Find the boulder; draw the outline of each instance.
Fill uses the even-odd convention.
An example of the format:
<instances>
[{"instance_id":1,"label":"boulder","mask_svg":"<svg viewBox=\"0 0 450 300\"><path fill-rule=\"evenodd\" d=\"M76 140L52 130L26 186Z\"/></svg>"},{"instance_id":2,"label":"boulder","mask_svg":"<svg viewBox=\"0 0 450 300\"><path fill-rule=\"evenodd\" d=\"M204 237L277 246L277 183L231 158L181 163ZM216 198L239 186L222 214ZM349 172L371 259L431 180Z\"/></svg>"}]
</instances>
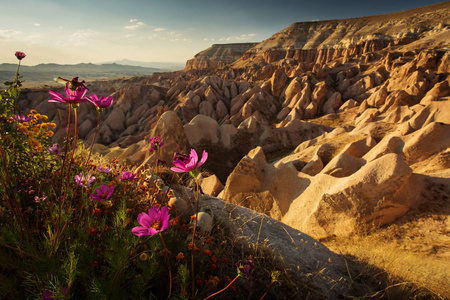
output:
<instances>
[{"instance_id":1,"label":"boulder","mask_svg":"<svg viewBox=\"0 0 450 300\"><path fill-rule=\"evenodd\" d=\"M199 114L192 119L189 123L184 126L185 133L190 145L195 145L202 140L210 142L214 144L217 144L219 140L218 135L218 129L219 125L218 125L217 121L207 116Z\"/></svg>"},{"instance_id":2,"label":"boulder","mask_svg":"<svg viewBox=\"0 0 450 300\"><path fill-rule=\"evenodd\" d=\"M209 195L216 196L222 191L224 187L223 185L217 177L216 175L212 175L202 179L200 183L201 188L204 193Z\"/></svg>"},{"instance_id":3,"label":"boulder","mask_svg":"<svg viewBox=\"0 0 450 300\"><path fill-rule=\"evenodd\" d=\"M375 139L370 136L366 136L368 137L353 142L344 147L344 149L340 152L355 157L360 158L376 145L376 143Z\"/></svg>"},{"instance_id":4,"label":"boulder","mask_svg":"<svg viewBox=\"0 0 450 300\"><path fill-rule=\"evenodd\" d=\"M337 178L324 174L317 174L311 184L292 202L286 215L282 218L282 222L286 224L318 238L324 238L332 236L347 236L353 233L371 229L391 223L399 217L405 214L414 203L413 197L404 191L412 171L399 154L388 154L365 165L358 171L349 177Z\"/></svg>"},{"instance_id":5,"label":"boulder","mask_svg":"<svg viewBox=\"0 0 450 300\"><path fill-rule=\"evenodd\" d=\"M334 157L323 169L319 174L326 174L330 175L334 177L345 177L349 176L353 174L361 168L366 162L365 160L345 153L341 153Z\"/></svg>"},{"instance_id":6,"label":"boulder","mask_svg":"<svg viewBox=\"0 0 450 300\"><path fill-rule=\"evenodd\" d=\"M347 293L351 282L345 270L345 261L338 255L332 252L321 243L315 240L308 235L273 219L264 214L214 198L205 198L205 205L220 222L229 227L232 240L262 249L264 248L273 253L275 260L280 262L287 273L303 278L308 281L308 286L312 289L319 291L321 299L335 299L342 295ZM313 278L307 279L313 274Z\"/></svg>"},{"instance_id":7,"label":"boulder","mask_svg":"<svg viewBox=\"0 0 450 300\"><path fill-rule=\"evenodd\" d=\"M405 142L403 149L404 154L409 165L417 162L422 161L437 153L450 147L450 124L446 124L433 122L420 129L404 138Z\"/></svg>"}]
</instances>

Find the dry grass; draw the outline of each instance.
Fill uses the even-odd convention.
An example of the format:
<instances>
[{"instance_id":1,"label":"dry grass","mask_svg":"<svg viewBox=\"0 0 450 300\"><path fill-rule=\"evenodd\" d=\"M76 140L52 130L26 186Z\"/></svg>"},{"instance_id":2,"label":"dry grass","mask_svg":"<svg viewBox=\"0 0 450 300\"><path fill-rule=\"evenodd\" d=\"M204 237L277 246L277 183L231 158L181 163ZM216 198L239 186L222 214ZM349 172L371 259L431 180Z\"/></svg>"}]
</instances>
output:
<instances>
[{"instance_id":1,"label":"dry grass","mask_svg":"<svg viewBox=\"0 0 450 300\"><path fill-rule=\"evenodd\" d=\"M399 227L395 225L390 227L378 230L371 234L363 235L356 235L346 238L337 238L322 242L332 250L343 255L351 256L364 265L375 267L383 274L388 286L394 286L402 292L412 295L416 298L450 299L450 255L445 240L445 235L441 236L444 240L438 239L434 236L421 233L423 230L419 228L411 229L409 237L403 238L398 235ZM386 289L377 293L377 297L390 291ZM411 226L412 223L402 224L403 228Z\"/></svg>"}]
</instances>

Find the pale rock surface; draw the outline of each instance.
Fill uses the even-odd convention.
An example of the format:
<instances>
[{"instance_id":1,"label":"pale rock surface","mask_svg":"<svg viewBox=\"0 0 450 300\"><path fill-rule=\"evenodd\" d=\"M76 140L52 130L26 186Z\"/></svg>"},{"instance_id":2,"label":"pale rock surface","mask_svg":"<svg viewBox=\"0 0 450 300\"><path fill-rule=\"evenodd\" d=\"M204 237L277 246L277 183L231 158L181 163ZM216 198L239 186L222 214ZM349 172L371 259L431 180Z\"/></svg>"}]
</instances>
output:
<instances>
[{"instance_id":1,"label":"pale rock surface","mask_svg":"<svg viewBox=\"0 0 450 300\"><path fill-rule=\"evenodd\" d=\"M216 175L212 175L201 179L200 184L201 188L204 193L209 195L216 196L224 189L223 185L217 177Z\"/></svg>"},{"instance_id":2,"label":"pale rock surface","mask_svg":"<svg viewBox=\"0 0 450 300\"><path fill-rule=\"evenodd\" d=\"M411 134L404 137L405 143L403 150L408 164L412 164L424 160L437 153L450 147L450 124L446 124L434 122L427 125Z\"/></svg>"},{"instance_id":3,"label":"pale rock surface","mask_svg":"<svg viewBox=\"0 0 450 300\"><path fill-rule=\"evenodd\" d=\"M342 178L337 178L323 174L316 175L314 180L292 203L286 215L282 218L282 222L318 238L325 238L333 235L344 236L357 232L390 223L407 212L413 204L413 200L404 193L404 188L412 172L411 168L407 165L400 155L394 154L388 154L367 164L351 176Z\"/></svg>"},{"instance_id":4,"label":"pale rock surface","mask_svg":"<svg viewBox=\"0 0 450 300\"><path fill-rule=\"evenodd\" d=\"M402 153L403 145L404 147L404 142L401 138L394 133L384 137L381 141L366 153L362 158L368 162L372 161L381 157L389 153L394 153L398 154Z\"/></svg>"},{"instance_id":5,"label":"pale rock surface","mask_svg":"<svg viewBox=\"0 0 450 300\"><path fill-rule=\"evenodd\" d=\"M326 174L330 175L334 177L345 177L349 176L353 174L361 168L366 162L366 160L347 154L343 152L334 157L323 169L319 174Z\"/></svg>"},{"instance_id":6,"label":"pale rock surface","mask_svg":"<svg viewBox=\"0 0 450 300\"><path fill-rule=\"evenodd\" d=\"M317 154L312 157L312 158L302 169L301 171L306 174L313 176L319 173L323 168L323 163L320 157Z\"/></svg>"},{"instance_id":7,"label":"pale rock surface","mask_svg":"<svg viewBox=\"0 0 450 300\"><path fill-rule=\"evenodd\" d=\"M195 145L202 140L206 140L216 145L219 141L218 134L218 129L219 125L218 125L217 121L207 116L199 114L192 119L188 124L184 125L184 129L188 140L190 145Z\"/></svg>"},{"instance_id":8,"label":"pale rock surface","mask_svg":"<svg viewBox=\"0 0 450 300\"><path fill-rule=\"evenodd\" d=\"M358 140L347 145L341 152L352 156L357 158L361 158L363 156L371 149L376 145L376 140L370 135L365 138Z\"/></svg>"}]
</instances>

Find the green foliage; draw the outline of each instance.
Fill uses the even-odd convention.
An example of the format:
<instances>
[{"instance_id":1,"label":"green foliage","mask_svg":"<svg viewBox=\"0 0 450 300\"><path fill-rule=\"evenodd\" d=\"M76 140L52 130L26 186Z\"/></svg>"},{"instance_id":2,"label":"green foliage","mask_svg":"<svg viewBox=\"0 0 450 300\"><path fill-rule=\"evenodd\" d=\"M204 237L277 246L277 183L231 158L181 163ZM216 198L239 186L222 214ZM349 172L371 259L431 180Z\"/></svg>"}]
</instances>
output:
<instances>
[{"instance_id":1,"label":"green foliage","mask_svg":"<svg viewBox=\"0 0 450 300\"><path fill-rule=\"evenodd\" d=\"M227 285L227 278L234 277L236 270L234 266L228 267L231 263L216 257L208 248L213 242L213 237L201 237L190 220L183 221L172 212L170 228L156 235L139 238L132 233L138 214L147 211L150 207L167 205L174 192L164 181L175 179L172 173L160 166L137 173L136 180L122 180L118 178L126 168L114 160L104 163L101 167L110 169L109 173L102 172L88 158L87 151L68 130L64 145L52 145L51 138L56 125L49 122L47 117L33 110L26 116L20 116L15 104L20 96L21 76L16 77L0 95L0 298L29 299L41 299L45 296L57 299L160 299L169 297L176 299L204 298ZM114 186L114 193L104 201L94 201L91 195L102 185ZM76 182L75 175L84 177L85 182ZM94 182L89 182L90 175L95 177ZM194 235L195 245L191 243ZM74 109L68 104L67 109Z\"/></svg>"}]
</instances>

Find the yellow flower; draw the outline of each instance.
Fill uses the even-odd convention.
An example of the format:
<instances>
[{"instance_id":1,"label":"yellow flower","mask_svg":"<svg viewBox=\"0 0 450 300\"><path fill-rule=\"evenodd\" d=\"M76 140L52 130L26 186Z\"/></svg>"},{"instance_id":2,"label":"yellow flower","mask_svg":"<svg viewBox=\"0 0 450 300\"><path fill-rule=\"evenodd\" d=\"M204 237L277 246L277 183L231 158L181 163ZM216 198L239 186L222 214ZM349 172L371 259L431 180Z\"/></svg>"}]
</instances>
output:
<instances>
[{"instance_id":1,"label":"yellow flower","mask_svg":"<svg viewBox=\"0 0 450 300\"><path fill-rule=\"evenodd\" d=\"M44 133L49 137L52 137L54 134L54 132L50 131L48 131Z\"/></svg>"},{"instance_id":2,"label":"yellow flower","mask_svg":"<svg viewBox=\"0 0 450 300\"><path fill-rule=\"evenodd\" d=\"M42 150L42 146L41 146L40 142L33 138L30 138L28 141L29 145L39 151Z\"/></svg>"},{"instance_id":3,"label":"yellow flower","mask_svg":"<svg viewBox=\"0 0 450 300\"><path fill-rule=\"evenodd\" d=\"M56 124L54 123L48 123L50 128L55 129L56 128Z\"/></svg>"},{"instance_id":4,"label":"yellow flower","mask_svg":"<svg viewBox=\"0 0 450 300\"><path fill-rule=\"evenodd\" d=\"M43 123L40 125L41 129L46 130L48 130L48 126L49 128L48 123Z\"/></svg>"}]
</instances>

